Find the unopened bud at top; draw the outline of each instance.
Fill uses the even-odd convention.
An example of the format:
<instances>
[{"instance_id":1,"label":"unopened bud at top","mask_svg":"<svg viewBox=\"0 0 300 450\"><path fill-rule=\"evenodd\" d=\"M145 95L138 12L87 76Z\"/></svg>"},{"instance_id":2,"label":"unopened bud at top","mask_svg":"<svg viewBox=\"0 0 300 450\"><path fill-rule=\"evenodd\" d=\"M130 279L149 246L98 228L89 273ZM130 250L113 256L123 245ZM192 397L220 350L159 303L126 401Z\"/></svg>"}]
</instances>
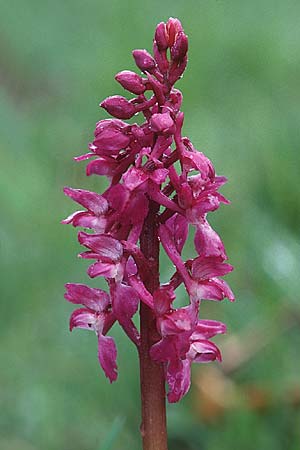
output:
<instances>
[{"instance_id":1,"label":"unopened bud at top","mask_svg":"<svg viewBox=\"0 0 300 450\"><path fill-rule=\"evenodd\" d=\"M179 32L176 37L175 41L170 51L172 60L175 61L182 61L186 54L188 49L188 41L187 36L183 33L185 32Z\"/></svg>"},{"instance_id":2,"label":"unopened bud at top","mask_svg":"<svg viewBox=\"0 0 300 450\"><path fill-rule=\"evenodd\" d=\"M181 23L178 19L170 18L167 23L166 26L167 31L169 40L169 47L170 47L174 44L176 37L179 32L183 32L183 29Z\"/></svg>"},{"instance_id":3,"label":"unopened bud at top","mask_svg":"<svg viewBox=\"0 0 300 450\"><path fill-rule=\"evenodd\" d=\"M100 105L103 108L110 114L115 117L119 119L128 119L132 117L135 113L135 108L133 104L131 103L125 98L121 96L117 95L113 96L111 96L105 99Z\"/></svg>"},{"instance_id":4,"label":"unopened bud at top","mask_svg":"<svg viewBox=\"0 0 300 450\"><path fill-rule=\"evenodd\" d=\"M121 84L123 88L135 94L139 95L144 93L146 89L145 84L144 86L143 80L139 75L134 72L126 70L125 71L119 72L115 77L116 80Z\"/></svg>"},{"instance_id":5,"label":"unopened bud at top","mask_svg":"<svg viewBox=\"0 0 300 450\"><path fill-rule=\"evenodd\" d=\"M169 45L168 39L168 35L165 23L162 22L158 24L157 28L156 26L155 36L155 40L159 51L162 51L167 49Z\"/></svg>"},{"instance_id":6,"label":"unopened bud at top","mask_svg":"<svg viewBox=\"0 0 300 450\"><path fill-rule=\"evenodd\" d=\"M145 50L141 50L137 49L139 50L134 50L132 53L135 60L136 65L144 72L145 71L151 71L156 67L156 63L153 57Z\"/></svg>"}]
</instances>

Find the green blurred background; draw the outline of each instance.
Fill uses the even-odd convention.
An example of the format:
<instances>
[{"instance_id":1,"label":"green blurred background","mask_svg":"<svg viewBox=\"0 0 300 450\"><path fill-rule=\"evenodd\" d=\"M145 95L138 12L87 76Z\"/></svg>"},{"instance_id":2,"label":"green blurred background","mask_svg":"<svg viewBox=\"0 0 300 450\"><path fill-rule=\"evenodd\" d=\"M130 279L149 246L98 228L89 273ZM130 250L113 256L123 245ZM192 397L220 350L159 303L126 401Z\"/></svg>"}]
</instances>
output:
<instances>
[{"instance_id":1,"label":"green blurred background","mask_svg":"<svg viewBox=\"0 0 300 450\"><path fill-rule=\"evenodd\" d=\"M74 228L59 225L59 221L74 210L74 204L61 193L63 185L102 190L106 182L97 177L85 178L84 165L73 162L71 157L84 153L93 131L95 122L108 116L97 105L106 96L123 92L112 77L121 69L135 70L130 51L135 48L150 49L155 25L171 16L180 18L190 41L188 70L178 86L184 92L185 132L197 147L212 159L218 173L228 176L229 181L222 191L233 201L231 206L222 208L209 219L223 238L235 271L228 279L237 297L236 304L206 302L201 316L226 321L229 331L228 336L217 338L225 359L222 373L215 365L194 367L192 389L182 403L168 406L170 450L265 449L300 450L299 276L300 154L299 149L300 1L254 0L250 2L235 0L138 1L68 0L63 1L2 0L0 19L0 111L1 191L2 217L0 225L1 241L1 292L0 450L140 450L138 429L140 420L138 367L136 353L121 331L113 329L118 345L119 380L111 386L99 368L96 355L96 340L94 334L76 330L71 336L68 330L68 317L73 308L63 300L64 282L88 282L85 262L75 259L79 249Z\"/></svg>"}]
</instances>

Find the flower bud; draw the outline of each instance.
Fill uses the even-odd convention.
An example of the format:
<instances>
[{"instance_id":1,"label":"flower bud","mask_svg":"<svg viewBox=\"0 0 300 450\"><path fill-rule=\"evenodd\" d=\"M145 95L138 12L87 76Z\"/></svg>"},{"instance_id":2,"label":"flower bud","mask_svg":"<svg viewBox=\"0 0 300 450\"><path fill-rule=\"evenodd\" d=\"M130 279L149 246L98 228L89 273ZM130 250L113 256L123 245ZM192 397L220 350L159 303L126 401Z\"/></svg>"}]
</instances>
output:
<instances>
[{"instance_id":1,"label":"flower bud","mask_svg":"<svg viewBox=\"0 0 300 450\"><path fill-rule=\"evenodd\" d=\"M152 131L157 133L166 134L170 134L173 130L174 123L169 113L167 112L163 113L153 114L150 121L150 126Z\"/></svg>"},{"instance_id":2,"label":"flower bud","mask_svg":"<svg viewBox=\"0 0 300 450\"><path fill-rule=\"evenodd\" d=\"M137 74L131 71L125 70L126 71L119 72L115 77L116 81L117 81L121 84L123 88L137 95L143 94L144 93L146 89L142 78Z\"/></svg>"},{"instance_id":3,"label":"flower bud","mask_svg":"<svg viewBox=\"0 0 300 450\"><path fill-rule=\"evenodd\" d=\"M161 53L159 50L156 41L154 41L153 46L153 51L154 57L159 69L162 74L166 74L168 70L169 66L169 62L167 58L166 52L162 51Z\"/></svg>"},{"instance_id":4,"label":"flower bud","mask_svg":"<svg viewBox=\"0 0 300 450\"><path fill-rule=\"evenodd\" d=\"M157 28L156 26L155 36L155 40L159 51L163 51L167 49L168 47L168 35L165 23L162 22L158 24Z\"/></svg>"},{"instance_id":5,"label":"flower bud","mask_svg":"<svg viewBox=\"0 0 300 450\"><path fill-rule=\"evenodd\" d=\"M102 120L97 123L94 135L95 137L93 144L95 147L94 152L98 154L102 154L103 153L100 151L117 152L122 149L127 147L130 141L130 137L125 133L124 128L128 128L127 124L119 120L113 119L108 119L106 120Z\"/></svg>"},{"instance_id":6,"label":"flower bud","mask_svg":"<svg viewBox=\"0 0 300 450\"><path fill-rule=\"evenodd\" d=\"M185 70L187 63L187 55L185 55L183 59L177 64L177 61L174 62L174 64L172 64L169 72L169 81L171 85L175 84L175 83L182 75Z\"/></svg>"},{"instance_id":7,"label":"flower bud","mask_svg":"<svg viewBox=\"0 0 300 450\"><path fill-rule=\"evenodd\" d=\"M187 52L188 48L188 41L187 37L183 32L179 32L176 37L175 41L170 51L172 60L175 61L182 61Z\"/></svg>"},{"instance_id":8,"label":"flower bud","mask_svg":"<svg viewBox=\"0 0 300 450\"><path fill-rule=\"evenodd\" d=\"M128 119L132 117L135 113L135 108L133 104L131 103L125 98L121 96L117 95L113 96L111 96L106 98L100 105L103 108L110 114L115 117L121 119Z\"/></svg>"},{"instance_id":9,"label":"flower bud","mask_svg":"<svg viewBox=\"0 0 300 450\"><path fill-rule=\"evenodd\" d=\"M176 36L179 32L183 32L183 29L181 23L178 19L170 18L167 23L166 25L166 29L169 37L169 47L170 47L174 44L176 37Z\"/></svg>"},{"instance_id":10,"label":"flower bud","mask_svg":"<svg viewBox=\"0 0 300 450\"><path fill-rule=\"evenodd\" d=\"M156 63L152 56L145 50L134 50L132 53L135 60L136 65L144 72L145 71L151 71L156 67Z\"/></svg>"}]
</instances>

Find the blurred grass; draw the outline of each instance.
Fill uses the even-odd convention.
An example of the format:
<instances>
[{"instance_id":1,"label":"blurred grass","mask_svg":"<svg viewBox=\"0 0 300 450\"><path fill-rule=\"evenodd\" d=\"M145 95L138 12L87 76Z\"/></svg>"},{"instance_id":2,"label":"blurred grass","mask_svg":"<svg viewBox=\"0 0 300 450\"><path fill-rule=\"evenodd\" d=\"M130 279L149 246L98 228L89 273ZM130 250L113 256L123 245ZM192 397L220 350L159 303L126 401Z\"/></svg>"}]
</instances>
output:
<instances>
[{"instance_id":1,"label":"blurred grass","mask_svg":"<svg viewBox=\"0 0 300 450\"><path fill-rule=\"evenodd\" d=\"M0 30L0 153L2 172L0 180L2 219L0 223L1 249L1 300L0 450L139 449L139 403L138 368L135 352L119 330L112 331L118 342L119 381L111 387L98 368L94 335L80 331L69 334L66 322L72 307L63 301L63 284L68 281L87 282L84 263L75 259L78 250L74 230L60 226L59 220L73 210L73 206L61 193L63 185L101 190L104 185L100 178L86 179L83 165L72 163L72 157L85 151L96 121L106 116L96 105L106 96L122 92L112 78L117 71L134 68L130 53L133 48L150 48L155 24L173 15L180 18L190 39L190 62L185 76L178 86L184 92L185 130L199 150L204 151L213 161L218 173L228 176L229 182L222 191L232 200L232 206L222 208L209 219L224 239L232 263L237 268L229 278L237 296L237 304L203 304L202 316L226 321L230 333L238 333L247 327L255 336L257 324L263 323L266 338L275 331L278 335L250 361L233 374L233 380L241 385L252 382L269 387L275 396L282 397L290 385L299 381L299 324L282 334L283 323L273 320L285 308L295 316L299 313L299 221L300 217L299 148L300 3L292 0L284 2L266 0L249 2L229 1L144 2L58 1L47 2L11 0L1 3ZM170 450L205 450L243 448L283 449L296 450L300 449L300 412L281 402L263 415L247 410L228 412L216 426L203 424L192 405L196 394L194 389L181 404L169 406ZM194 368L195 378L203 366ZM217 341L222 348L223 337Z\"/></svg>"}]
</instances>

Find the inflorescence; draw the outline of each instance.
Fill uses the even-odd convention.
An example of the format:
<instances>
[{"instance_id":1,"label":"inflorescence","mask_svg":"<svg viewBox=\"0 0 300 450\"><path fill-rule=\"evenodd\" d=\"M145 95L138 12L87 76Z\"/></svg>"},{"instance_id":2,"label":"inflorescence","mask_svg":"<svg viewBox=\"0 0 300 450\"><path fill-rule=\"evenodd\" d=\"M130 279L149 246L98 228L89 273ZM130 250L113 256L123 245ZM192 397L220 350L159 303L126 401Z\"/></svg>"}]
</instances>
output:
<instances>
[{"instance_id":1,"label":"inflorescence","mask_svg":"<svg viewBox=\"0 0 300 450\"><path fill-rule=\"evenodd\" d=\"M224 262L227 258L222 241L207 221L207 213L216 210L221 203L229 203L217 190L226 182L226 177L216 176L211 160L195 149L189 138L182 136L184 114L180 110L183 94L173 86L181 78L187 63L188 40L179 20L170 18L167 23L160 23L156 28L152 56L145 50L133 50L133 57L143 76L127 70L117 74L115 79L135 97L129 100L118 95L107 98L99 105L115 118L100 120L96 125L93 142L89 144L90 153L74 158L78 161L89 160L86 169L87 175L105 175L110 181L110 186L102 194L68 187L64 188L64 193L84 208L65 219L63 223L91 230L78 232L79 243L87 249L79 257L94 260L87 272L91 278L102 276L106 279L109 292L79 284L67 283L65 298L72 303L84 305L71 314L70 329L81 328L94 330L98 338L98 354L100 365L111 382L117 379L116 346L113 338L106 334L117 321L137 347L141 344L139 332L132 319L142 301L155 313L158 338L151 348L150 353L152 359L164 365L169 401L176 402L184 396L190 387L191 362L207 362L221 359L220 351L210 338L227 330L222 322L198 319L201 300L234 300L234 295L222 277L232 270L232 266ZM151 275L151 263L141 251L140 238L150 204L156 204L159 241L175 268L174 273L169 281L160 285L153 294L145 286L145 279ZM194 244L197 257L184 261L181 255L191 226L195 227ZM175 291L183 282L188 296L188 306L174 308ZM141 125L124 122L139 113L143 113L144 121Z\"/></svg>"}]
</instances>

